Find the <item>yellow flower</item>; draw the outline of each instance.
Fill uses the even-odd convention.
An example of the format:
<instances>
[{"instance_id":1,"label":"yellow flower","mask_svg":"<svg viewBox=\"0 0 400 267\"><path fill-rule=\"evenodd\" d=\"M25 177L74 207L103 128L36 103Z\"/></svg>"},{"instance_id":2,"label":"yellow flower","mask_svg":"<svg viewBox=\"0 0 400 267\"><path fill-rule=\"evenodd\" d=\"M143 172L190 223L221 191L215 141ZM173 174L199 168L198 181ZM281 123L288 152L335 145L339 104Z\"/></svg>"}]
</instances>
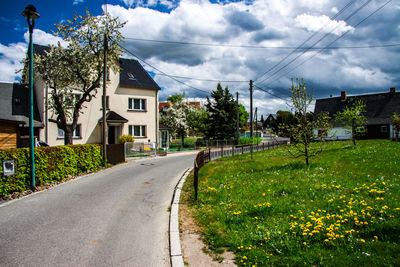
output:
<instances>
[{"instance_id":1,"label":"yellow flower","mask_svg":"<svg viewBox=\"0 0 400 267\"><path fill-rule=\"evenodd\" d=\"M242 259L246 260L248 258L245 256L243 256Z\"/></svg>"},{"instance_id":2,"label":"yellow flower","mask_svg":"<svg viewBox=\"0 0 400 267\"><path fill-rule=\"evenodd\" d=\"M361 242L364 243L365 243L365 240L364 239L360 239Z\"/></svg>"},{"instance_id":3,"label":"yellow flower","mask_svg":"<svg viewBox=\"0 0 400 267\"><path fill-rule=\"evenodd\" d=\"M307 243L308 242L303 242L303 245L306 245Z\"/></svg>"}]
</instances>

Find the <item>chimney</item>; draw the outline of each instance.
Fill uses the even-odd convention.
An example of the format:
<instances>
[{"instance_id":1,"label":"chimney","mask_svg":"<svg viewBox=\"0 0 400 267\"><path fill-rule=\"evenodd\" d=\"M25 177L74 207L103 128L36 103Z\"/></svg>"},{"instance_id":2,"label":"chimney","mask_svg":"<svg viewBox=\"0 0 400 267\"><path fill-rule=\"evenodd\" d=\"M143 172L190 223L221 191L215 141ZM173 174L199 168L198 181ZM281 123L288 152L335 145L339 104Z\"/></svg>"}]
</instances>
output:
<instances>
[{"instance_id":1,"label":"chimney","mask_svg":"<svg viewBox=\"0 0 400 267\"><path fill-rule=\"evenodd\" d=\"M341 91L341 100L346 100L346 91Z\"/></svg>"},{"instance_id":2,"label":"chimney","mask_svg":"<svg viewBox=\"0 0 400 267\"><path fill-rule=\"evenodd\" d=\"M396 92L395 88L390 88L390 93L395 93Z\"/></svg>"}]
</instances>

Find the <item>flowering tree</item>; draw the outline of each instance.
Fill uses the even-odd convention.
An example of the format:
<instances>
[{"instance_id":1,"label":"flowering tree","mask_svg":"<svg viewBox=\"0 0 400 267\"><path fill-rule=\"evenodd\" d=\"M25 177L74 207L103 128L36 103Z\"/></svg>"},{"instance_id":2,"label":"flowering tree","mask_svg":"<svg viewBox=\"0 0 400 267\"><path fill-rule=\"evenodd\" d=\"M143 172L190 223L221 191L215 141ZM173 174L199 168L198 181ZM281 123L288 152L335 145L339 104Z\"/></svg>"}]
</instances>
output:
<instances>
[{"instance_id":1,"label":"flowering tree","mask_svg":"<svg viewBox=\"0 0 400 267\"><path fill-rule=\"evenodd\" d=\"M89 102L97 95L97 90L100 86L103 73L104 35L107 34L109 41L107 52L108 63L107 66L115 71L119 71L119 58L122 52L119 44L123 38L119 30L124 26L124 23L119 23L116 18L110 18L106 16L93 16L87 11L86 16L75 15L72 21L68 20L65 24L56 24L57 30L54 35L59 36L69 44L65 49L59 44L56 46L51 45L47 51L42 54L36 54L34 59L35 63L35 71L40 77L48 85L50 96L48 105L53 114L49 121L56 123L58 127L64 131L64 144L72 144L72 135L78 124L78 119L85 102Z\"/></svg>"},{"instance_id":2,"label":"flowering tree","mask_svg":"<svg viewBox=\"0 0 400 267\"><path fill-rule=\"evenodd\" d=\"M345 107L344 110L335 114L335 120L338 122L343 124L348 129L352 136L353 145L356 146L356 138L364 134L365 134L364 125L368 122L364 114L366 113L366 103L361 100L357 100L350 106Z\"/></svg>"},{"instance_id":3,"label":"flowering tree","mask_svg":"<svg viewBox=\"0 0 400 267\"><path fill-rule=\"evenodd\" d=\"M186 102L181 99L177 101L173 102L168 101L169 107L166 112L161 118L160 121L165 124L172 128L172 134L175 134L181 137L181 144L183 149L184 139L188 132L189 128L188 115L191 111L192 107Z\"/></svg>"},{"instance_id":4,"label":"flowering tree","mask_svg":"<svg viewBox=\"0 0 400 267\"><path fill-rule=\"evenodd\" d=\"M291 107L294 112L294 123L282 126L286 127L293 143L288 149L290 154L295 157L304 157L306 165L309 166L309 158L323 151L322 142L320 142L318 146L311 146L311 144L316 138L320 141L324 140L331 126L329 122L330 119L327 113L323 112L319 114L315 119L310 115L309 108L313 100L313 93L307 91L306 84L303 79L299 80L297 78L295 84L292 79L292 85L290 91L291 103ZM314 129L318 129L318 134L315 136L313 132Z\"/></svg>"}]
</instances>

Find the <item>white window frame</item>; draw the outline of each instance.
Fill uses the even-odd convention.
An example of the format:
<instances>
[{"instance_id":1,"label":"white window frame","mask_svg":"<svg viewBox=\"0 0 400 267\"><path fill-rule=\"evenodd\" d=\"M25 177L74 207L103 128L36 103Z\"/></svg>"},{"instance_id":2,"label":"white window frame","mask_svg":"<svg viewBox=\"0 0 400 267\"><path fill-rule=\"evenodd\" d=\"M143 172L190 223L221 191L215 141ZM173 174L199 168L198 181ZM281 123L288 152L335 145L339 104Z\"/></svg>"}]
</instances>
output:
<instances>
[{"instance_id":1,"label":"white window frame","mask_svg":"<svg viewBox=\"0 0 400 267\"><path fill-rule=\"evenodd\" d=\"M81 133L78 137L76 134L78 127L79 129L80 134L81 132L81 124L78 124L76 128L73 132L73 134L72 138L77 139L82 138ZM64 138L65 136L64 130L63 130L59 128L56 129L58 129L58 133L57 138Z\"/></svg>"},{"instance_id":2,"label":"white window frame","mask_svg":"<svg viewBox=\"0 0 400 267\"><path fill-rule=\"evenodd\" d=\"M128 101L128 110L133 111L146 111L146 99L138 98L129 98ZM139 100L139 108L137 109L135 109L135 100Z\"/></svg>"},{"instance_id":3,"label":"white window frame","mask_svg":"<svg viewBox=\"0 0 400 267\"><path fill-rule=\"evenodd\" d=\"M130 135L137 138L145 138L147 137L146 132L146 127L147 129L146 125L129 125L129 135ZM139 135L135 135L135 127L139 127Z\"/></svg>"}]
</instances>

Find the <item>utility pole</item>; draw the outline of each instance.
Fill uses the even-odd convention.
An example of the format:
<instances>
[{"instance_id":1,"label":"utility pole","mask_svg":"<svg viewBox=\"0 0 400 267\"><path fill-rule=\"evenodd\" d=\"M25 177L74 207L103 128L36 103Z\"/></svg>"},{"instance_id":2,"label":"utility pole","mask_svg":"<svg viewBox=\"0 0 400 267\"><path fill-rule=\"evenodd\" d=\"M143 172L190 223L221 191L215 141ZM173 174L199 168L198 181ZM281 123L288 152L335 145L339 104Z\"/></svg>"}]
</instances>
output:
<instances>
[{"instance_id":1,"label":"utility pole","mask_svg":"<svg viewBox=\"0 0 400 267\"><path fill-rule=\"evenodd\" d=\"M236 136L237 138L236 142L238 146L239 144L239 109L238 100L239 94L240 93L236 92L236 111L237 115L236 113L237 125L236 124L237 128L237 132Z\"/></svg>"},{"instance_id":2,"label":"utility pole","mask_svg":"<svg viewBox=\"0 0 400 267\"><path fill-rule=\"evenodd\" d=\"M258 118L257 111L257 106L255 109L255 127L256 137L258 137L257 134L257 130L258 126L257 122ZM258 142L257 140L257 144L258 146Z\"/></svg>"},{"instance_id":3,"label":"utility pole","mask_svg":"<svg viewBox=\"0 0 400 267\"><path fill-rule=\"evenodd\" d=\"M107 164L107 132L106 111L106 93L107 73L107 50L108 46L107 37L107 33L104 33L104 53L103 74L103 88L102 105L103 111L102 109L103 115L102 127L102 131L103 157L104 163Z\"/></svg>"},{"instance_id":4,"label":"utility pole","mask_svg":"<svg viewBox=\"0 0 400 267\"><path fill-rule=\"evenodd\" d=\"M251 145L250 149L251 153L251 161L253 158L253 139L253 82L254 81L250 80L250 129Z\"/></svg>"}]
</instances>

